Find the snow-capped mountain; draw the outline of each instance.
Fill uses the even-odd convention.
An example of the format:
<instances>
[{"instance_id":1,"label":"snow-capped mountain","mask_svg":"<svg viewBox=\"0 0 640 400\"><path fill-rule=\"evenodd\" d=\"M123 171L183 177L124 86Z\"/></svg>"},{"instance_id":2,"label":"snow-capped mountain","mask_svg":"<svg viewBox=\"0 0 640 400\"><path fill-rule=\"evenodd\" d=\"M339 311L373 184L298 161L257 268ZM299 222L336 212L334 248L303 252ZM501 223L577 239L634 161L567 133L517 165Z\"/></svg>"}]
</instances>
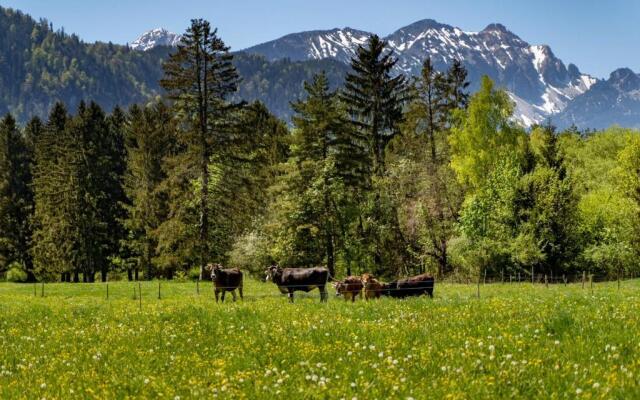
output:
<instances>
[{"instance_id":1,"label":"snow-capped mountain","mask_svg":"<svg viewBox=\"0 0 640 400\"><path fill-rule=\"evenodd\" d=\"M172 47L177 46L181 39L181 35L174 33L162 28L157 28L144 33L129 45L134 50L146 51L158 46L170 46Z\"/></svg>"},{"instance_id":2,"label":"snow-capped mountain","mask_svg":"<svg viewBox=\"0 0 640 400\"><path fill-rule=\"evenodd\" d=\"M576 125L581 128L587 127L594 129L606 128L614 123L622 126L640 128L640 75L627 68L622 68L611 73L609 79L598 81L590 90L574 99L560 114L555 117L554 122L562 126Z\"/></svg>"},{"instance_id":3,"label":"snow-capped mountain","mask_svg":"<svg viewBox=\"0 0 640 400\"><path fill-rule=\"evenodd\" d=\"M582 73L572 63L568 67L545 45L531 45L524 41L501 24L491 24L479 32L466 32L458 28L427 19L412 24L400 29L384 38L398 59L397 71L411 75L418 75L425 58L430 56L436 68L443 70L449 67L455 58L461 60L468 70L471 83L477 86L482 75L488 75L499 85L507 90L516 104L516 117L527 125L542 121L547 117L561 112L573 98L587 91L597 80ZM289 58L293 61L333 58L346 63L354 56L358 46L365 42L370 33L349 28L324 31L311 31L288 35L276 40L248 48L244 52L263 55L269 60Z\"/></svg>"},{"instance_id":4,"label":"snow-capped mountain","mask_svg":"<svg viewBox=\"0 0 640 400\"><path fill-rule=\"evenodd\" d=\"M292 61L303 61L311 59L321 59L332 58L347 63L355 56L358 46L366 43L370 33L348 28L336 29L325 31L311 31L287 35L281 38L255 46L245 50L245 52L263 55L267 60L272 61L289 58Z\"/></svg>"}]
</instances>

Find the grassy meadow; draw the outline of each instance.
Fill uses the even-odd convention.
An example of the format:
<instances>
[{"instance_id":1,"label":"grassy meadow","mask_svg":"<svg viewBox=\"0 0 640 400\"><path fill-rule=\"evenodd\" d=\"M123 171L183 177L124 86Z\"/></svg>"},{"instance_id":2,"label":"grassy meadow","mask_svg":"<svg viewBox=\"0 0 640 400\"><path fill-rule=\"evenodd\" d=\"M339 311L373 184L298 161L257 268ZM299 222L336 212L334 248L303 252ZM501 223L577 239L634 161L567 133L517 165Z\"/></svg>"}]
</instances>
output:
<instances>
[{"instance_id":1,"label":"grassy meadow","mask_svg":"<svg viewBox=\"0 0 640 400\"><path fill-rule=\"evenodd\" d=\"M157 282L142 282L142 302L133 299L135 283L111 282L107 301L105 284L47 284L42 298L40 285L35 296L33 285L0 283L0 399L120 398L339 399L594 398L640 398L640 281L625 281L619 290L616 283L597 283L593 290L576 285L486 284L478 300L474 285L436 284L435 298L346 303L332 294L327 304L319 304L319 294L299 296L293 306L280 296L275 285L254 281L245 282L245 302L215 304L210 285L202 286L197 296L195 283L162 283L160 301Z\"/></svg>"}]
</instances>

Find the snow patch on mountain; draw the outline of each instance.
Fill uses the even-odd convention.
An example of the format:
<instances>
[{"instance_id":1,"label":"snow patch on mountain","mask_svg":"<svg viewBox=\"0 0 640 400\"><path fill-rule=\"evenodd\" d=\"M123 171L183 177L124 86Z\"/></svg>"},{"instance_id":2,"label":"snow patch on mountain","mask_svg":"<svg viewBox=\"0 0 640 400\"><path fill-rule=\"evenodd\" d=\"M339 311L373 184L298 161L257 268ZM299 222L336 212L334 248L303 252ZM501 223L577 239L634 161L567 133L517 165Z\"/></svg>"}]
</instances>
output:
<instances>
[{"instance_id":1,"label":"snow patch on mountain","mask_svg":"<svg viewBox=\"0 0 640 400\"><path fill-rule=\"evenodd\" d=\"M162 28L157 28L152 30L151 30L144 33L130 44L130 48L141 51L147 51L158 46L167 46L174 47L178 45L181 40L181 35L174 33Z\"/></svg>"}]
</instances>

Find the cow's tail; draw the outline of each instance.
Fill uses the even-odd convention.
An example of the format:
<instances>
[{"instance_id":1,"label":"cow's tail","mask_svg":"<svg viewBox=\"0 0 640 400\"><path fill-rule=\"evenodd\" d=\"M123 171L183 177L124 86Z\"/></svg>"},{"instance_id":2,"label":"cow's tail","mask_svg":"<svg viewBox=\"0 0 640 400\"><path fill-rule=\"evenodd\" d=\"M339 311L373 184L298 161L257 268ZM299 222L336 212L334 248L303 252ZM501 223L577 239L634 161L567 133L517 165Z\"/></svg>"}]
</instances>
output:
<instances>
[{"instance_id":1,"label":"cow's tail","mask_svg":"<svg viewBox=\"0 0 640 400\"><path fill-rule=\"evenodd\" d=\"M327 278L326 283L327 283L331 282L335 280L335 277L331 275L331 273L329 269L327 267Z\"/></svg>"}]
</instances>

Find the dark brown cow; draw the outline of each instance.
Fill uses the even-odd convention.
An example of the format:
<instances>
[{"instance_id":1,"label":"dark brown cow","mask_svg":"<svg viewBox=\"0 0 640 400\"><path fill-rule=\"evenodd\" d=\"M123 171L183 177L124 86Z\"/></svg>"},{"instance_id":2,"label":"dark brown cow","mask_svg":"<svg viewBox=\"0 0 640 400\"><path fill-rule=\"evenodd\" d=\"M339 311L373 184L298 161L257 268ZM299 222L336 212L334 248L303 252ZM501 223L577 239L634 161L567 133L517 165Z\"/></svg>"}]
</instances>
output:
<instances>
[{"instance_id":1,"label":"dark brown cow","mask_svg":"<svg viewBox=\"0 0 640 400\"><path fill-rule=\"evenodd\" d=\"M380 298L384 285L372 276L371 274L366 273L362 275L362 281L364 285L365 297L366 301L372 298Z\"/></svg>"},{"instance_id":2,"label":"dark brown cow","mask_svg":"<svg viewBox=\"0 0 640 400\"><path fill-rule=\"evenodd\" d=\"M308 292L316 288L319 288L321 302L326 302L328 297L326 289L326 285L329 278L329 274L328 269L323 267L309 268L284 268L274 265L267 269L266 274L266 280L272 280L283 294L288 294L289 300L293 303L295 291L301 291Z\"/></svg>"},{"instance_id":3,"label":"dark brown cow","mask_svg":"<svg viewBox=\"0 0 640 400\"><path fill-rule=\"evenodd\" d=\"M361 294L364 287L363 283L360 277L350 276L341 281L335 282L334 286L336 289L336 295L340 296L340 295L344 296L346 302L351 298L351 302L355 302L356 297Z\"/></svg>"},{"instance_id":4,"label":"dark brown cow","mask_svg":"<svg viewBox=\"0 0 640 400\"><path fill-rule=\"evenodd\" d=\"M434 283L434 279L431 275L425 274L420 275L394 281L390 283L384 284L382 292L383 295L395 298L403 298L411 296L419 296L426 293L429 297L433 298Z\"/></svg>"},{"instance_id":5,"label":"dark brown cow","mask_svg":"<svg viewBox=\"0 0 640 400\"><path fill-rule=\"evenodd\" d=\"M236 295L235 290L237 289L242 300L243 300L243 273L237 268L225 269L224 270L220 264L208 264L206 270L211 271L211 278L215 287L215 294L216 302L218 302L220 292L222 302L224 302L226 292L231 292L234 303L236 300Z\"/></svg>"}]
</instances>

